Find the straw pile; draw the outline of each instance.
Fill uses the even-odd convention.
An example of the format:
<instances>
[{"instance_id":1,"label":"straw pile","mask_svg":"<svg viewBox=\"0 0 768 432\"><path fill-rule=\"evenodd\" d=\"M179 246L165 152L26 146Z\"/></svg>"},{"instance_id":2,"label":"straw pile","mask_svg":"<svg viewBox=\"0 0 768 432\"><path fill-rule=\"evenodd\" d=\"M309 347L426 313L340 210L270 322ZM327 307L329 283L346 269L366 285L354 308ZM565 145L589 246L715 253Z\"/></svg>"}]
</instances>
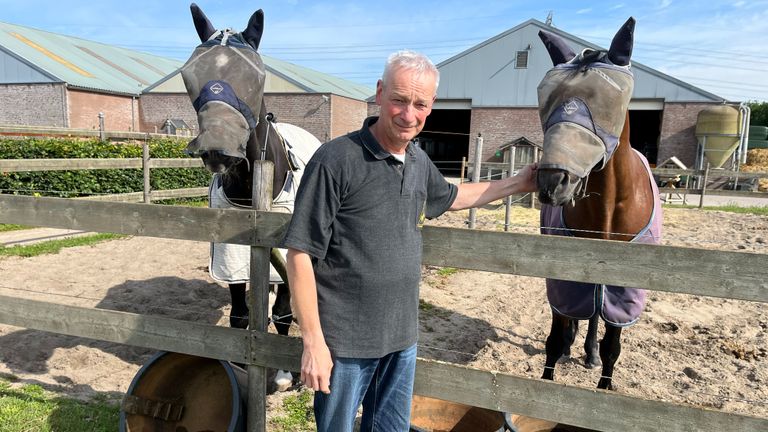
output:
<instances>
[{"instance_id":1,"label":"straw pile","mask_svg":"<svg viewBox=\"0 0 768 432\"><path fill-rule=\"evenodd\" d=\"M745 172L768 172L768 149L750 149L747 154L747 163L741 166L740 169ZM768 178L760 178L758 185L758 190L764 192L768 191Z\"/></svg>"}]
</instances>

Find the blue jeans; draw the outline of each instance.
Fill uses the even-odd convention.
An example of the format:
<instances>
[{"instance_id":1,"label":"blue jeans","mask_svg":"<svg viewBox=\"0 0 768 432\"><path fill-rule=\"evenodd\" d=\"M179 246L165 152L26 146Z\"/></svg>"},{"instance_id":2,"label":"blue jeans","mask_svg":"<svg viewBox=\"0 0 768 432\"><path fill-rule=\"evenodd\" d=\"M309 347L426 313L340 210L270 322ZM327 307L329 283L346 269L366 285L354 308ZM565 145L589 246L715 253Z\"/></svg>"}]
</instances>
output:
<instances>
[{"instance_id":1,"label":"blue jeans","mask_svg":"<svg viewBox=\"0 0 768 432\"><path fill-rule=\"evenodd\" d=\"M314 409L318 432L352 432L358 408L362 403L363 411L360 432L405 432L409 430L412 395L416 361L416 345L401 351L389 354L381 358L370 359L348 358L335 358L330 381L330 394L315 392Z\"/></svg>"}]
</instances>

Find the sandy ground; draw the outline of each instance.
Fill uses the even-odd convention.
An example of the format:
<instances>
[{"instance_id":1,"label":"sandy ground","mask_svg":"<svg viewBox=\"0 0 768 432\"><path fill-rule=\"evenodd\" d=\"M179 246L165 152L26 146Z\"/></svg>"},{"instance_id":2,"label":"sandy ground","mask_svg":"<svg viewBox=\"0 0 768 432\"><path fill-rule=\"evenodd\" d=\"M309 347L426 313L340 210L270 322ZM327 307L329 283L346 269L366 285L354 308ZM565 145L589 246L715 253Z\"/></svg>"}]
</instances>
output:
<instances>
[{"instance_id":1,"label":"sandy ground","mask_svg":"<svg viewBox=\"0 0 768 432\"><path fill-rule=\"evenodd\" d=\"M653 292L640 322L624 332L622 354L613 378L619 393L688 404L768 418L768 307L757 303ZM207 276L208 244L152 238L131 237L87 247L70 248L58 254L27 258L0 259L0 294L59 302L69 304L165 316L227 326L228 292ZM543 279L463 270L450 274L428 266L423 271L420 356L532 378L540 377L544 361L544 342L549 328L550 312L546 302ZM64 395L86 398L99 393L119 401L140 367L155 353L149 350L0 325L0 375L15 376L23 383L35 383ZM768 237L768 218L713 211L666 209L663 244L766 254ZM557 365L556 380L589 388L595 386L601 372L583 368L583 332L577 340L573 358ZM516 208L512 231L537 233L538 211ZM481 211L478 229L502 229L503 211ZM430 223L463 228L467 213L448 214ZM295 394L296 390L269 396L270 413L274 416L285 394Z\"/></svg>"}]
</instances>

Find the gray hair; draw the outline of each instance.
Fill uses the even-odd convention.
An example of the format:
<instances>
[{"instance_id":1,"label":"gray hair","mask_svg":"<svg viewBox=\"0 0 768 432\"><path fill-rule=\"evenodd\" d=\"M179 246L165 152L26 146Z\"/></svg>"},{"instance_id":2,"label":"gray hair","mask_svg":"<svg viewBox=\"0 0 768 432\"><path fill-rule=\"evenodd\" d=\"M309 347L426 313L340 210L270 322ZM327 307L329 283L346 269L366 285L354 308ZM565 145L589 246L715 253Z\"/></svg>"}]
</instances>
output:
<instances>
[{"instance_id":1,"label":"gray hair","mask_svg":"<svg viewBox=\"0 0 768 432\"><path fill-rule=\"evenodd\" d=\"M413 70L420 74L427 73L434 75L435 79L435 92L439 84L439 71L430 59L423 54L408 50L402 50L394 53L390 54L386 62L384 71L381 79L383 84L386 84L390 73L396 69L400 69Z\"/></svg>"}]
</instances>

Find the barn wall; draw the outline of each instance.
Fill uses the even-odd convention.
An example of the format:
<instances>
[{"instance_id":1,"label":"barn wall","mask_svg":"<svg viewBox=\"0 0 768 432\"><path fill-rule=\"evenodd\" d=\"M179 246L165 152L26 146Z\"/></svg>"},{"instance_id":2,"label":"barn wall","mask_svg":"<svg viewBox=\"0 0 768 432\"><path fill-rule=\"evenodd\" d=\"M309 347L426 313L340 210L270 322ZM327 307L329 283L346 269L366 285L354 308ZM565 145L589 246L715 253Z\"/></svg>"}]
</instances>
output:
<instances>
[{"instance_id":1,"label":"barn wall","mask_svg":"<svg viewBox=\"0 0 768 432\"><path fill-rule=\"evenodd\" d=\"M695 134L696 121L700 111L713 105L705 103L666 103L663 115L660 142L657 161L661 162L671 157L675 156L689 168L694 168L698 143Z\"/></svg>"},{"instance_id":2,"label":"barn wall","mask_svg":"<svg viewBox=\"0 0 768 432\"><path fill-rule=\"evenodd\" d=\"M138 100L128 96L109 95L69 89L67 93L68 101L68 113L70 121L69 127L85 129L99 129L99 120L98 113L104 113L105 130L124 131L135 130L132 123L135 122L138 130L139 115L138 110Z\"/></svg>"},{"instance_id":3,"label":"barn wall","mask_svg":"<svg viewBox=\"0 0 768 432\"><path fill-rule=\"evenodd\" d=\"M330 138L341 136L353 131L359 130L368 114L367 109L367 103L362 101L335 95L331 95L331 134Z\"/></svg>"},{"instance_id":4,"label":"barn wall","mask_svg":"<svg viewBox=\"0 0 768 432\"><path fill-rule=\"evenodd\" d=\"M543 136L537 108L480 108L474 107L471 116L469 155L469 160L474 160L475 146L475 139L481 132L483 139L483 161L501 162L503 160L494 156L497 150L502 146L520 137L525 137L534 143L541 144L543 140Z\"/></svg>"},{"instance_id":5,"label":"barn wall","mask_svg":"<svg viewBox=\"0 0 768 432\"><path fill-rule=\"evenodd\" d=\"M295 93L293 94L265 94L265 101L267 110L275 114L279 122L289 123L300 127L311 133L323 143L331 138L331 104L321 94L311 93Z\"/></svg>"},{"instance_id":6,"label":"barn wall","mask_svg":"<svg viewBox=\"0 0 768 432\"><path fill-rule=\"evenodd\" d=\"M194 130L198 130L197 115L187 94L174 94L148 93L142 95L140 107L141 131L146 132L163 132L163 128L167 119L182 119Z\"/></svg>"},{"instance_id":7,"label":"barn wall","mask_svg":"<svg viewBox=\"0 0 768 432\"><path fill-rule=\"evenodd\" d=\"M67 110L67 97L65 88L63 83L47 84L0 84L0 124L6 125L23 126L58 127L68 127Z\"/></svg>"}]
</instances>

